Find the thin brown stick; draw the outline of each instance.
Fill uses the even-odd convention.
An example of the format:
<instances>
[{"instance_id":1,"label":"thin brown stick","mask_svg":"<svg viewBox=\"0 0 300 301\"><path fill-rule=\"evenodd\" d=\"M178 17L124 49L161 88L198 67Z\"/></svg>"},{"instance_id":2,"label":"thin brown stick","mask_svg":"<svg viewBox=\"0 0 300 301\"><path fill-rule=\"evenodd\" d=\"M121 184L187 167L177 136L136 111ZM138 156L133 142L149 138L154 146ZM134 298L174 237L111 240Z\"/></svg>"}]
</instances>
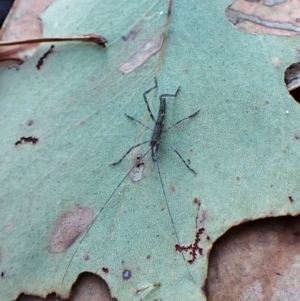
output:
<instances>
[{"instance_id":1,"label":"thin brown stick","mask_svg":"<svg viewBox=\"0 0 300 301\"><path fill-rule=\"evenodd\" d=\"M74 36L56 37L46 37L27 39L23 40L11 41L0 41L0 47L3 46L9 46L26 44L35 43L56 42L66 42L70 41L74 42L78 41L79 42L89 42L94 43L100 46L105 47L105 44L107 41L104 37L99 35L93 34L85 34L81 35Z\"/></svg>"}]
</instances>

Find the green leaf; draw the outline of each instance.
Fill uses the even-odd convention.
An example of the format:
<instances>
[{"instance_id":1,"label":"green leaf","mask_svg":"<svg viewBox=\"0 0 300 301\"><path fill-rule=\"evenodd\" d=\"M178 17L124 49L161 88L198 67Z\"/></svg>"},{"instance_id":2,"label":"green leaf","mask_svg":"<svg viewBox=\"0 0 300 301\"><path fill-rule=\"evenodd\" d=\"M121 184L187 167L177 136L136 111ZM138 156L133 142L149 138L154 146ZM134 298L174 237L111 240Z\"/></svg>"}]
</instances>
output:
<instances>
[{"instance_id":1,"label":"green leaf","mask_svg":"<svg viewBox=\"0 0 300 301\"><path fill-rule=\"evenodd\" d=\"M124 300L156 299L171 300L205 300L204 294L201 290L206 278L207 257L214 241L233 225L248 219L299 213L299 202L290 203L288 196L299 199L299 141L293 137L299 133L299 105L288 94L283 79L284 70L297 59L297 38L247 34L239 31L227 21L224 11L231 2L175 1L161 68L156 72L160 54L153 54L127 75L119 70L122 65L155 36L163 33L166 17L167 1L144 1L139 2L85 1L55 1L42 16L45 36L61 35L94 32L103 35L108 41L106 50L90 44L56 44L54 53L48 56L40 70L34 66L50 45L41 45L39 51L17 70L2 68L1 77L0 125L2 145L0 155L1 199L0 221L1 261L0 270L4 275L0 282L0 300L12 300L22 292L45 296L53 290L65 298L78 275L84 271L96 272L108 282L113 297ZM163 141L177 149L185 160L190 159L192 168L199 172L196 176L187 169L178 157L167 145L162 143L159 150L159 164L171 216L168 212L157 168L149 153L144 159L143 180L133 183L129 177L118 187L120 182L133 166L137 156L146 153L147 145L135 150L117 166L108 165L121 158L131 146L151 138L151 132L144 127L127 119L125 113L137 118L149 127L154 128L141 94L153 86L154 76L158 77L158 89L149 94L150 106L156 117L159 105L158 96L163 93L174 93L180 84L181 90L175 99L167 99L166 125L171 125L201 108L199 115L164 133ZM197 230L205 228L198 245L204 252L190 265L191 256L185 252L175 252L176 239L175 228L181 247L194 244ZM60 233L69 237L62 244L61 253L54 253L53 246L62 243L52 239ZM94 211L94 217L102 210L86 235L82 234L90 223L90 210ZM26 143L21 137L38 137L37 143ZM116 191L102 211L103 206L117 187ZM109 272L105 274L101 268L108 268Z\"/></svg>"}]
</instances>

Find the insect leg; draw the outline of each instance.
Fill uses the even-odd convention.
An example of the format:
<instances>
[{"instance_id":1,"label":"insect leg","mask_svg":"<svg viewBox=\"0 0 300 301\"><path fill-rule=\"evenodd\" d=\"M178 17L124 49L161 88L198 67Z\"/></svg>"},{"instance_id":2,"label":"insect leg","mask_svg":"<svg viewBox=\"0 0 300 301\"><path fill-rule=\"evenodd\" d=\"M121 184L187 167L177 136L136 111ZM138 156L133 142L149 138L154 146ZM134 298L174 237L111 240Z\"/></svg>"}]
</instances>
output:
<instances>
[{"instance_id":1,"label":"insect leg","mask_svg":"<svg viewBox=\"0 0 300 301\"><path fill-rule=\"evenodd\" d=\"M181 245L179 239L179 237L177 231L175 227L174 221L172 217L171 212L168 201L167 200L166 194L162 179L160 168L158 162L159 161L156 161L156 165L157 167L160 180L161 186L162 188L165 201L168 212L172 225L176 238L178 246L179 245ZM190 276L194 282L196 282L195 281L192 275L190 270L186 264L186 266L187 270ZM184 261L185 263L186 261L184 257L183 253L181 253Z\"/></svg>"},{"instance_id":2,"label":"insect leg","mask_svg":"<svg viewBox=\"0 0 300 301\"><path fill-rule=\"evenodd\" d=\"M189 170L195 174L197 174L197 172L189 166L189 164L185 161L180 153L173 147L169 144L165 142L161 142L161 143L166 145L174 151L182 161Z\"/></svg>"},{"instance_id":3,"label":"insect leg","mask_svg":"<svg viewBox=\"0 0 300 301\"><path fill-rule=\"evenodd\" d=\"M194 113L180 120L171 126L164 130L162 131L165 132L174 127L180 123L184 121L197 115L200 111L200 109L198 110Z\"/></svg>"},{"instance_id":4,"label":"insect leg","mask_svg":"<svg viewBox=\"0 0 300 301\"><path fill-rule=\"evenodd\" d=\"M149 104L147 100L146 94L147 94L154 89L157 88L157 80L155 76L154 79L155 85L151 88L147 90L147 91L143 93L143 97L147 107L147 109L150 115L151 118L155 123L156 121L151 111Z\"/></svg>"},{"instance_id":5,"label":"insect leg","mask_svg":"<svg viewBox=\"0 0 300 301\"><path fill-rule=\"evenodd\" d=\"M183 158L178 151L174 148L170 146L173 150L178 156L189 170L195 174L197 174L197 172L191 168L188 164Z\"/></svg>"},{"instance_id":6,"label":"insect leg","mask_svg":"<svg viewBox=\"0 0 300 301\"><path fill-rule=\"evenodd\" d=\"M175 94L163 94L159 96L160 102L162 102L162 98L163 99L167 97L176 97L177 96L179 91L181 87L182 86L179 86L176 91Z\"/></svg>"},{"instance_id":7,"label":"insect leg","mask_svg":"<svg viewBox=\"0 0 300 301\"><path fill-rule=\"evenodd\" d=\"M126 114L124 115L131 120L132 120L140 124L149 130L153 132L153 130L148 127L141 122L135 118Z\"/></svg>"},{"instance_id":8,"label":"insect leg","mask_svg":"<svg viewBox=\"0 0 300 301\"><path fill-rule=\"evenodd\" d=\"M142 145L146 143L148 143L151 141L147 140L149 141L145 141L136 145L132 147L125 153L121 159L116 162L109 164L112 165L116 165L120 163L131 151L132 150L135 148L140 147L138 146Z\"/></svg>"}]
</instances>

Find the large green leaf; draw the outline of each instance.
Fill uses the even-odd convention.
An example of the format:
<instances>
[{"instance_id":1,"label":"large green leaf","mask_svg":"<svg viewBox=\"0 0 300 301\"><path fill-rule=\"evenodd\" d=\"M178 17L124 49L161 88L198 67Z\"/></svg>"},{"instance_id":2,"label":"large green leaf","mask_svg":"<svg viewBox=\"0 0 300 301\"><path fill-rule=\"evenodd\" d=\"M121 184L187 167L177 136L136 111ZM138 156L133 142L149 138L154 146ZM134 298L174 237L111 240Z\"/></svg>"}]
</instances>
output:
<instances>
[{"instance_id":1,"label":"large green leaf","mask_svg":"<svg viewBox=\"0 0 300 301\"><path fill-rule=\"evenodd\" d=\"M206 278L207 256L213 242L230 227L247 219L298 213L300 208L298 202L290 203L287 196L299 199L299 140L294 138L300 125L300 106L288 95L283 79L285 68L297 59L297 38L244 34L227 22L224 12L230 1L176 1L173 8L170 29L160 71L155 72L160 55L150 57L143 65L126 75L119 71L120 66L149 39L164 30L167 5L166 1L100 1L59 1L52 4L42 16L46 36L90 32L96 32L104 35L109 41L107 49L87 44L57 44L54 53L49 56L39 71L35 66L39 58L50 46L44 46L18 70L2 68L1 79L0 124L1 128L0 176L1 180L1 270L4 274L0 282L1 300L9 300L17 297L20 292L42 295L55 291L63 297L68 296L71 285L82 271L98 272L108 283L113 296L121 300L139 300L143 298L169 300L204 300L203 286ZM166 122L170 125L201 108L201 112L195 117L165 133L162 140L176 148L198 173L196 176L187 169L173 151L164 144L159 147L159 163L172 219L168 212L157 169L149 154L144 159L144 178L135 184L128 178L120 186L95 221L82 242L78 239L62 253L53 253L51 239L60 217L67 212L79 212L78 225L85 213L79 208L90 208L97 215L114 190L130 169L137 155L147 151L147 145L138 149L117 166L108 165L120 158L131 146L151 138L151 131L126 119L124 112L139 119L149 127L153 126L141 94L152 86L155 74L158 78L158 90L148 94L155 116L159 105L158 96L162 93L174 93L180 84L182 89L176 99L168 99ZM182 247L194 243L196 232L203 227L205 231L200 237L203 254L189 265L190 254L176 252L177 234ZM38 137L37 144L24 143L14 145L20 137ZM132 28L138 34L128 39L124 38ZM65 228L75 229L67 216ZM129 269L132 275L127 280L122 277ZM135 291L150 286L142 294ZM108 273L103 272L102 267L108 268ZM199 197L201 205L194 201Z\"/></svg>"}]
</instances>

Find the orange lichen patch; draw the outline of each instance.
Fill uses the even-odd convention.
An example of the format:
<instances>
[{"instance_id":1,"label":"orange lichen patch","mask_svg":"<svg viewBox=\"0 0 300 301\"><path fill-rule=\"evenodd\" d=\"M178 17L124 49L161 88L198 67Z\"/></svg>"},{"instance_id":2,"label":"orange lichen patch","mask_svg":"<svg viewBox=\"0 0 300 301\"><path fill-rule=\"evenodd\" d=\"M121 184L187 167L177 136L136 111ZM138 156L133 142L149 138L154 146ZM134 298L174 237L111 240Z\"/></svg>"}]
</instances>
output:
<instances>
[{"instance_id":1,"label":"orange lichen patch","mask_svg":"<svg viewBox=\"0 0 300 301\"><path fill-rule=\"evenodd\" d=\"M0 32L0 38L2 41L9 40L23 40L29 38L38 37L42 37L42 26L41 22L39 18L40 13L53 1L51 0L38 0L40 1L30 0L24 1L16 0L13 5L9 14ZM0 47L0 61L14 61L23 62L25 56L31 56L35 51L38 45L39 44L24 44L26 45L10 46Z\"/></svg>"},{"instance_id":2,"label":"orange lichen patch","mask_svg":"<svg viewBox=\"0 0 300 301\"><path fill-rule=\"evenodd\" d=\"M86 231L93 220L93 212L90 208L78 206L73 209L69 211L63 213L57 220L51 235L49 248L49 252L54 253L61 253L66 251L76 240L82 233Z\"/></svg>"}]
</instances>

